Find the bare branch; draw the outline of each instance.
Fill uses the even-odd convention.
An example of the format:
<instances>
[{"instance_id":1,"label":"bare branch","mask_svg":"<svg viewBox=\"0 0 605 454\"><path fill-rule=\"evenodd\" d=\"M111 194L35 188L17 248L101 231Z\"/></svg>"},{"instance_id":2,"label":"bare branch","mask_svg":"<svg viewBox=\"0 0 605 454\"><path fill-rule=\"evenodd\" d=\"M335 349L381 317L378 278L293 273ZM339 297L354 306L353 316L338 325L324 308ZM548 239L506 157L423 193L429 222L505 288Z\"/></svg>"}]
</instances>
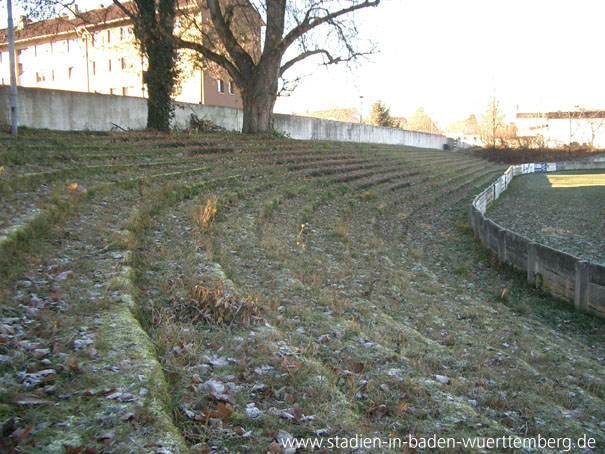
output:
<instances>
[{"instance_id":1,"label":"bare branch","mask_svg":"<svg viewBox=\"0 0 605 454\"><path fill-rule=\"evenodd\" d=\"M239 87L243 86L245 80L238 68L238 67L225 56L217 53L197 42L186 41L181 38L175 37L175 43L178 48L184 48L193 50L203 55L204 57L225 68L237 86Z\"/></svg>"},{"instance_id":2,"label":"bare branch","mask_svg":"<svg viewBox=\"0 0 605 454\"><path fill-rule=\"evenodd\" d=\"M113 3L132 20L133 20L134 16L134 12L133 12L129 10L118 0L113 0Z\"/></svg>"},{"instance_id":3,"label":"bare branch","mask_svg":"<svg viewBox=\"0 0 605 454\"><path fill-rule=\"evenodd\" d=\"M243 48L237 40L229 27L221 10L219 0L207 0L207 2L213 24L216 31L227 51L237 66L239 70L247 75L252 73L254 66L254 62L252 58ZM286 0L277 0L281 2Z\"/></svg>"},{"instance_id":4,"label":"bare branch","mask_svg":"<svg viewBox=\"0 0 605 454\"><path fill-rule=\"evenodd\" d=\"M357 52L353 51L346 57L333 57L329 51L324 49L315 49L306 51L293 58L281 66L280 71L280 76L281 76L296 63L314 55L324 55L325 59L323 65L335 64L349 62L361 57L374 53L373 49L367 52Z\"/></svg>"},{"instance_id":5,"label":"bare branch","mask_svg":"<svg viewBox=\"0 0 605 454\"><path fill-rule=\"evenodd\" d=\"M292 29L284 38L281 43L280 49L282 53L297 39L309 31L327 22L332 21L341 16L363 8L377 6L380 2L380 0L365 0L364 2L358 3L346 8L330 13L327 10L323 9L326 13L326 15L322 17L311 17L310 13L312 8L309 9L305 18L300 24Z\"/></svg>"}]
</instances>

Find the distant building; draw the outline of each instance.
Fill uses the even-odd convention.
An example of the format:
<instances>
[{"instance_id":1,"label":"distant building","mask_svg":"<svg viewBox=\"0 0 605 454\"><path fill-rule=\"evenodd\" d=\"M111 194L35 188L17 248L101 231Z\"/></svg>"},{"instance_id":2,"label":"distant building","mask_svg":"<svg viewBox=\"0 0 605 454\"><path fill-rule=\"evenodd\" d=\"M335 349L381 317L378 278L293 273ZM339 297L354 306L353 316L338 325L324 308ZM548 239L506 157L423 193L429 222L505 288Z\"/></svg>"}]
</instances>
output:
<instances>
[{"instance_id":1,"label":"distant building","mask_svg":"<svg viewBox=\"0 0 605 454\"><path fill-rule=\"evenodd\" d=\"M569 145L582 146L601 149L605 148L605 110L578 110L576 111L562 111L539 113L517 113L517 135L521 138L531 139L530 143L535 146L544 146L550 148L561 148Z\"/></svg>"},{"instance_id":2,"label":"distant building","mask_svg":"<svg viewBox=\"0 0 605 454\"><path fill-rule=\"evenodd\" d=\"M15 53L18 86L75 91L123 96L147 97L142 75L147 63L139 51L133 33L131 21L116 4L109 7L29 24L23 17L18 23L15 30ZM233 82L226 76L216 79L200 68L193 66L183 73L175 100L185 102L230 107L242 107L241 97ZM0 82L4 85L10 84L9 73L8 32L4 28L0 33Z\"/></svg>"},{"instance_id":3,"label":"distant building","mask_svg":"<svg viewBox=\"0 0 605 454\"><path fill-rule=\"evenodd\" d=\"M407 119L404 117L391 117L391 118L393 122L393 127L394 127L402 129L406 129L407 123Z\"/></svg>"},{"instance_id":4,"label":"distant building","mask_svg":"<svg viewBox=\"0 0 605 454\"><path fill-rule=\"evenodd\" d=\"M453 139L461 143L465 143L469 145L474 146L481 147L485 145L482 139L480 134L466 134L459 132L445 132L444 135L449 138Z\"/></svg>"}]
</instances>

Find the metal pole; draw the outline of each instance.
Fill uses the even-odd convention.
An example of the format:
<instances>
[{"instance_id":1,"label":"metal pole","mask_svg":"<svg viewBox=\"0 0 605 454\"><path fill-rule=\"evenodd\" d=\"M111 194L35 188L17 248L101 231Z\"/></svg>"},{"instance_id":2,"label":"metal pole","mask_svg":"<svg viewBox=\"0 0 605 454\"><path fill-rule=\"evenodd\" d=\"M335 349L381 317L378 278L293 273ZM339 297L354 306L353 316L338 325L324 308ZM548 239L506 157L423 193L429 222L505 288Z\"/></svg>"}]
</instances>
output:
<instances>
[{"instance_id":1,"label":"metal pole","mask_svg":"<svg viewBox=\"0 0 605 454\"><path fill-rule=\"evenodd\" d=\"M359 121L360 125L362 123L363 107L363 95L360 95L360 117Z\"/></svg>"},{"instance_id":2,"label":"metal pole","mask_svg":"<svg viewBox=\"0 0 605 454\"><path fill-rule=\"evenodd\" d=\"M362 123L363 109L363 95L360 95L360 110L359 125L360 123L359 132L359 142L361 143L362 128L361 127Z\"/></svg>"},{"instance_id":3,"label":"metal pole","mask_svg":"<svg viewBox=\"0 0 605 454\"><path fill-rule=\"evenodd\" d=\"M17 135L18 131L17 102L17 87L15 65L14 35L12 13L12 7L11 0L7 0L8 24L9 57L10 73L10 94L11 116L11 131L12 135Z\"/></svg>"}]
</instances>

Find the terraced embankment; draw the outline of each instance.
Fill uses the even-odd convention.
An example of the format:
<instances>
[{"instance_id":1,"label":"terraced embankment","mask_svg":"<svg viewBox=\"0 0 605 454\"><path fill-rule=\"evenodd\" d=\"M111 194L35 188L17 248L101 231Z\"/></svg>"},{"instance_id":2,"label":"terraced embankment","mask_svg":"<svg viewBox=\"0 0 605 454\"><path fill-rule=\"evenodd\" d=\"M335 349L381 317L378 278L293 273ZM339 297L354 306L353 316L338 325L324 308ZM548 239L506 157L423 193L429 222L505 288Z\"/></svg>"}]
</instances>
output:
<instances>
[{"instance_id":1,"label":"terraced embankment","mask_svg":"<svg viewBox=\"0 0 605 454\"><path fill-rule=\"evenodd\" d=\"M526 287L521 278L498 267L473 239L465 223L469 199L505 169L466 154L373 145L291 141L277 138L230 135L163 136L144 133L91 135L38 132L21 138L2 138L2 228L23 224L1 242L2 302L0 320L1 419L6 422L0 446L31 452L65 452L64 445L115 452L281 452L274 442L285 437L408 436L506 436L594 437L601 448L605 445L603 321L572 312ZM209 311L200 288L220 289L224 298ZM402 452L385 448L364 452Z\"/></svg>"}]
</instances>

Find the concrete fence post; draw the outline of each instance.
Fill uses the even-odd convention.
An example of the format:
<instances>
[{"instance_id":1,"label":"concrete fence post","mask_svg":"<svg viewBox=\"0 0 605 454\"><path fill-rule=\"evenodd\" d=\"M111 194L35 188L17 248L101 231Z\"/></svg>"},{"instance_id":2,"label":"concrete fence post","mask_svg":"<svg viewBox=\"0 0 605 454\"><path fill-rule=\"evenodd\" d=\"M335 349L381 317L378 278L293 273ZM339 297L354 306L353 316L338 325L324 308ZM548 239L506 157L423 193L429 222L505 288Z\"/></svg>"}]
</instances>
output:
<instances>
[{"instance_id":1,"label":"concrete fence post","mask_svg":"<svg viewBox=\"0 0 605 454\"><path fill-rule=\"evenodd\" d=\"M575 307L578 310L585 312L587 308L587 297L589 268L590 264L585 261L578 261L575 265L575 295L574 299Z\"/></svg>"},{"instance_id":2,"label":"concrete fence post","mask_svg":"<svg viewBox=\"0 0 605 454\"><path fill-rule=\"evenodd\" d=\"M507 260L506 255L506 233L507 233L506 229L502 228L498 230L498 255L499 263L502 264L506 263Z\"/></svg>"},{"instance_id":3,"label":"concrete fence post","mask_svg":"<svg viewBox=\"0 0 605 454\"><path fill-rule=\"evenodd\" d=\"M527 252L527 279L530 284L535 284L537 271L537 243L532 241L533 242L529 242Z\"/></svg>"},{"instance_id":4,"label":"concrete fence post","mask_svg":"<svg viewBox=\"0 0 605 454\"><path fill-rule=\"evenodd\" d=\"M482 240L484 247L489 248L489 227L487 220L488 221L484 216L483 221Z\"/></svg>"}]
</instances>

